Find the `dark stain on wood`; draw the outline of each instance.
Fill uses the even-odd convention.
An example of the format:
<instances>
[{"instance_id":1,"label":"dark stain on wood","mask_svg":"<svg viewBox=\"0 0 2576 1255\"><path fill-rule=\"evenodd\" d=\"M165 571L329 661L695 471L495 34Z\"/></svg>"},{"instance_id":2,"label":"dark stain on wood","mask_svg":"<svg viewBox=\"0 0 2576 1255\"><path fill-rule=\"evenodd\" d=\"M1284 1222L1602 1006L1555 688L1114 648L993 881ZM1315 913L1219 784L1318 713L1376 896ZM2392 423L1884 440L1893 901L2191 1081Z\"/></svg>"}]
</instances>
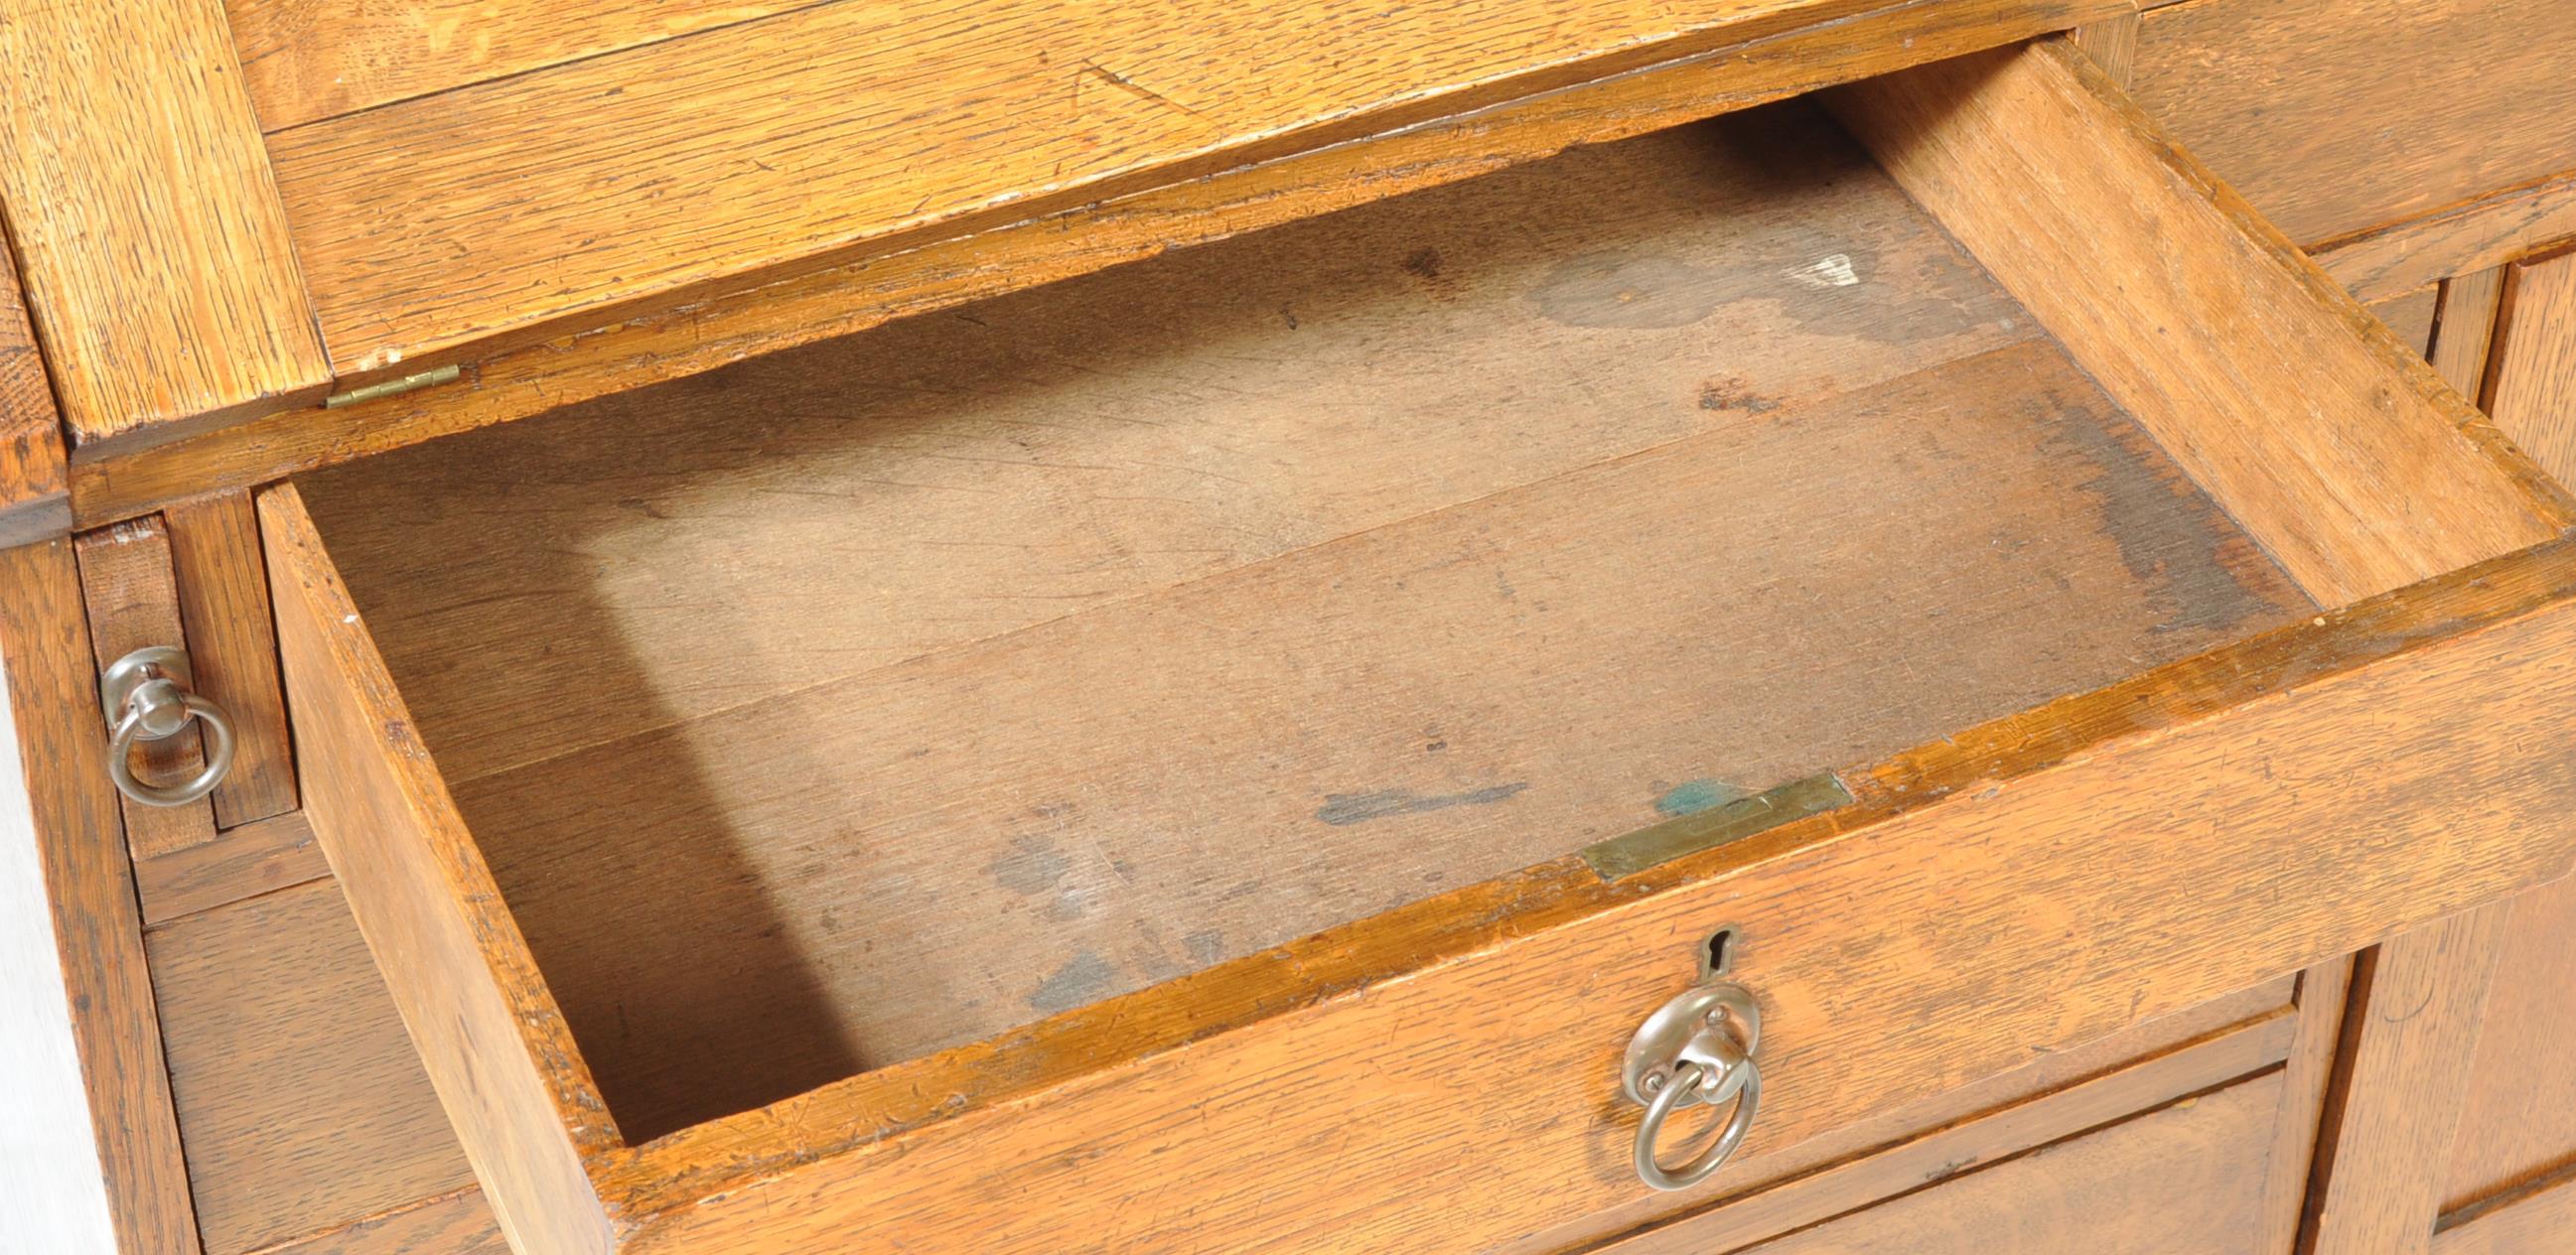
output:
<instances>
[{"instance_id":1,"label":"dark stain on wood","mask_svg":"<svg viewBox=\"0 0 2576 1255\"><path fill-rule=\"evenodd\" d=\"M1488 805L1506 801L1528 788L1527 782L1516 782L1448 794L1425 795L1404 788L1361 793L1329 795L1324 805L1316 811L1315 818L1324 823L1340 826L1403 815L1418 814L1461 806Z\"/></svg>"}]
</instances>

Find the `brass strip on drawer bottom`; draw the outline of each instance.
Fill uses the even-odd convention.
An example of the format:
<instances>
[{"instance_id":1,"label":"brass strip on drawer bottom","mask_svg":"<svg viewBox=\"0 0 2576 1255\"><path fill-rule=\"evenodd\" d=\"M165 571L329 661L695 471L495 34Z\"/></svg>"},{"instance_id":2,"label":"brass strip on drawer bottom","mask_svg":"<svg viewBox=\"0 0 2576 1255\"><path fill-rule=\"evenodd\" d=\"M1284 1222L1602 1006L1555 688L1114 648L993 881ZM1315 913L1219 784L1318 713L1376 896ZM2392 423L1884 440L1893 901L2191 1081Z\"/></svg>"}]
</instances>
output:
<instances>
[{"instance_id":1,"label":"brass strip on drawer bottom","mask_svg":"<svg viewBox=\"0 0 2576 1255\"><path fill-rule=\"evenodd\" d=\"M1854 799L1835 773L1826 772L1785 783L1726 804L1589 845L1579 855L1604 881L1614 881L1683 856L1724 844L1851 803Z\"/></svg>"}]
</instances>

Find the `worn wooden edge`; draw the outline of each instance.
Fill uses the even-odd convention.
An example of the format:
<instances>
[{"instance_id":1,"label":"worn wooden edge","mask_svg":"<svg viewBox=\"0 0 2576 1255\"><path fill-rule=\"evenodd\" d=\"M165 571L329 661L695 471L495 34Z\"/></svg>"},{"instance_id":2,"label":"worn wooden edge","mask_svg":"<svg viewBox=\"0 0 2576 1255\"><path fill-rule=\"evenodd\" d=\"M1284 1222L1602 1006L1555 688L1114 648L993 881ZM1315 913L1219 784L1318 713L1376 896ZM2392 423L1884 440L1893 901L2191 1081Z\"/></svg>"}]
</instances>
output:
<instances>
[{"instance_id":1,"label":"worn wooden edge","mask_svg":"<svg viewBox=\"0 0 2576 1255\"><path fill-rule=\"evenodd\" d=\"M12 248L0 230L0 548L32 543L69 531L72 518L67 461L59 412L28 314Z\"/></svg>"},{"instance_id":2,"label":"worn wooden edge","mask_svg":"<svg viewBox=\"0 0 2576 1255\"><path fill-rule=\"evenodd\" d=\"M144 926L157 927L195 914L328 877L331 870L302 812L289 812L224 830L208 843L136 861L134 873Z\"/></svg>"},{"instance_id":3,"label":"worn wooden edge","mask_svg":"<svg viewBox=\"0 0 2576 1255\"><path fill-rule=\"evenodd\" d=\"M2446 210L2312 245L2310 249L2326 272L2364 301L2384 299L2471 271L2487 269L2521 259L2576 236L2576 171L2557 177L2490 194Z\"/></svg>"},{"instance_id":4,"label":"worn wooden edge","mask_svg":"<svg viewBox=\"0 0 2576 1255\"><path fill-rule=\"evenodd\" d=\"M837 1082L782 1105L696 1126L640 1146L594 1154L591 1169L611 1207L629 1225L857 1147L893 1148L930 1127L1044 1098L1049 1091L1280 1017L1317 1013L1392 980L1414 979L1467 957L1505 949L1575 920L1691 890L1768 861L1813 853L1863 833L1894 833L1905 819L1975 810L2019 780L2065 772L2090 778L2131 749L2188 737L2223 742L2261 707L2333 689L2385 664L2471 650L2479 639L2534 619L2576 611L2576 543L2561 542L2459 571L1968 730L1843 777L1856 803L1607 883L1572 855L972 1044ZM2320 953L2282 956L2281 969L2309 966L2377 938L2315 937ZM2546 868L2513 881L2533 884L2559 872L2573 851L2552 851ZM2401 911L2385 920L2391 930L2413 922Z\"/></svg>"},{"instance_id":5,"label":"worn wooden edge","mask_svg":"<svg viewBox=\"0 0 2576 1255\"><path fill-rule=\"evenodd\" d=\"M1666 1217L1582 1250L1621 1255L1651 1237L1654 1248L1668 1250L1675 1239L1703 1241L1709 1250L1737 1251L1813 1224L2106 1127L2180 1099L2248 1078L2289 1058L2298 1034L2297 1013L2286 1006L2030 1097L1922 1131L1914 1136L1680 1215Z\"/></svg>"},{"instance_id":6,"label":"worn wooden edge","mask_svg":"<svg viewBox=\"0 0 2576 1255\"><path fill-rule=\"evenodd\" d=\"M1884 75L1830 93L1826 99L1904 188L1936 216L2305 590L2329 604L2394 587L2425 574L2550 538L2576 522L2576 502L2363 307L2187 151L2173 142L2081 52L2060 38ZM2069 281L2084 269L2085 241L2103 239L2109 214L2151 217L2168 265L2117 263L2118 282ZM2198 322L2221 292L2242 323L2206 330Z\"/></svg>"},{"instance_id":7,"label":"worn wooden edge","mask_svg":"<svg viewBox=\"0 0 2576 1255\"><path fill-rule=\"evenodd\" d=\"M1844 22L1754 39L1681 59L1091 203L787 276L740 278L670 309L598 316L590 326L503 348L479 342L454 352L465 368L460 382L336 410L283 412L175 443L108 456L76 450L71 467L73 514L81 527L107 524L213 488L253 485L431 438L529 416L601 395L707 371L735 361L1274 225L1485 174L1584 144L1615 140L1808 92L1878 70L1988 48L2122 10L2121 0L2027 0L2010 19L1966 18L1943 0L1907 0ZM389 369L407 373L438 362L430 354Z\"/></svg>"},{"instance_id":8,"label":"worn wooden edge","mask_svg":"<svg viewBox=\"0 0 2576 1255\"><path fill-rule=\"evenodd\" d=\"M119 798L106 776L105 735L96 713L95 674L82 591L68 537L0 551L0 640L24 776L73 1030L119 1252L195 1253L199 1241L121 824Z\"/></svg>"},{"instance_id":9,"label":"worn wooden edge","mask_svg":"<svg viewBox=\"0 0 2576 1255\"><path fill-rule=\"evenodd\" d=\"M312 826L440 1098L513 1246L568 1255L607 1255L612 1246L606 1218L582 1159L616 1145L617 1134L566 1024L442 781L292 484L261 492L258 505L277 609L282 665L302 742L297 764Z\"/></svg>"},{"instance_id":10,"label":"worn wooden edge","mask_svg":"<svg viewBox=\"0 0 2576 1255\"><path fill-rule=\"evenodd\" d=\"M0 113L0 187L35 329L44 344L62 415L74 445L160 439L195 427L221 425L318 397L329 385L328 355L295 255L283 200L248 96L220 0L171 0L139 7L11 2L0 6L0 62L13 108Z\"/></svg>"}]
</instances>

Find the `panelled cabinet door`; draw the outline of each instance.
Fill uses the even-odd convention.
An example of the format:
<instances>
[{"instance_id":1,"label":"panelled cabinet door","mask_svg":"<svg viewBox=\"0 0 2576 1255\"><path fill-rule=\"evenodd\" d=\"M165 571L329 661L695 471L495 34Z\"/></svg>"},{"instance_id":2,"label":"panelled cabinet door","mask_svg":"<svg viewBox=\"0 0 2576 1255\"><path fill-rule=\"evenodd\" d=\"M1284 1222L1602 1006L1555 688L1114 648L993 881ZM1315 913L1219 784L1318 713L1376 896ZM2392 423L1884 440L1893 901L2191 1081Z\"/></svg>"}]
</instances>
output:
<instances>
[{"instance_id":1,"label":"panelled cabinet door","mask_svg":"<svg viewBox=\"0 0 2576 1255\"><path fill-rule=\"evenodd\" d=\"M2274 1073L2143 1114L1743 1251L1741 1255L2218 1255L2262 1255L2260 1210L2282 1074ZM1613 1249L1625 1255L1737 1255L1721 1246L1665 1247L1642 1241Z\"/></svg>"}]
</instances>

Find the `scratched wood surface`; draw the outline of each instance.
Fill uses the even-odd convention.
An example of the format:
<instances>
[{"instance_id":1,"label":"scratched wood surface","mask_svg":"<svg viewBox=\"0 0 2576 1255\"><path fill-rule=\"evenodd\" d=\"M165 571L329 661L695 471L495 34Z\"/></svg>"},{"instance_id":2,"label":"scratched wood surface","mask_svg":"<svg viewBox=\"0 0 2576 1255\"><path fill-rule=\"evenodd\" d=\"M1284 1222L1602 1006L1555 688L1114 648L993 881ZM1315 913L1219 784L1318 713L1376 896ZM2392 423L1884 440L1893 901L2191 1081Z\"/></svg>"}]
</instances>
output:
<instances>
[{"instance_id":1,"label":"scratched wood surface","mask_svg":"<svg viewBox=\"0 0 2576 1255\"><path fill-rule=\"evenodd\" d=\"M573 318L595 326L613 309L676 299L749 273L780 272L856 249L879 252L1617 73L1748 39L1835 23L1866 34L1887 0L1635 0L1536 7L1502 0L1391 8L1358 0L1213 1L1104 9L1057 0L844 2L800 6L769 17L294 127L267 139L324 339L339 373L373 370L486 336Z\"/></svg>"},{"instance_id":2,"label":"scratched wood surface","mask_svg":"<svg viewBox=\"0 0 2576 1255\"><path fill-rule=\"evenodd\" d=\"M2562 0L2197 0L2149 11L2142 22L2133 81L2140 102L2298 243L2317 246L2500 192L2576 170L2576 31ZM2464 259L2454 270L2423 276L2412 287L2474 264Z\"/></svg>"},{"instance_id":3,"label":"scratched wood surface","mask_svg":"<svg viewBox=\"0 0 2576 1255\"><path fill-rule=\"evenodd\" d=\"M720 376L661 400L641 441L632 409L568 416L309 477L304 493L628 1135L667 1130L1039 1018L1563 853L1586 841L1897 747L2263 627L2307 604L2047 342L2025 340L1904 376L1905 364L2009 340L2029 322L1850 151L1802 124L1726 150L1727 130L1657 138L1483 190L1471 216L1410 204L1356 224L1116 275L1112 292L1041 292L924 326L855 361L801 364L750 389ZM1777 203L1736 181L1797 151L1811 156ZM1078 313L1108 304L1158 334L1108 346ZM603 472L593 458L609 425L654 457ZM590 666L633 677L634 712L602 705ZM745 406L793 416L737 457ZM562 690L509 697L551 671ZM666 894L687 912L636 912Z\"/></svg>"}]
</instances>

